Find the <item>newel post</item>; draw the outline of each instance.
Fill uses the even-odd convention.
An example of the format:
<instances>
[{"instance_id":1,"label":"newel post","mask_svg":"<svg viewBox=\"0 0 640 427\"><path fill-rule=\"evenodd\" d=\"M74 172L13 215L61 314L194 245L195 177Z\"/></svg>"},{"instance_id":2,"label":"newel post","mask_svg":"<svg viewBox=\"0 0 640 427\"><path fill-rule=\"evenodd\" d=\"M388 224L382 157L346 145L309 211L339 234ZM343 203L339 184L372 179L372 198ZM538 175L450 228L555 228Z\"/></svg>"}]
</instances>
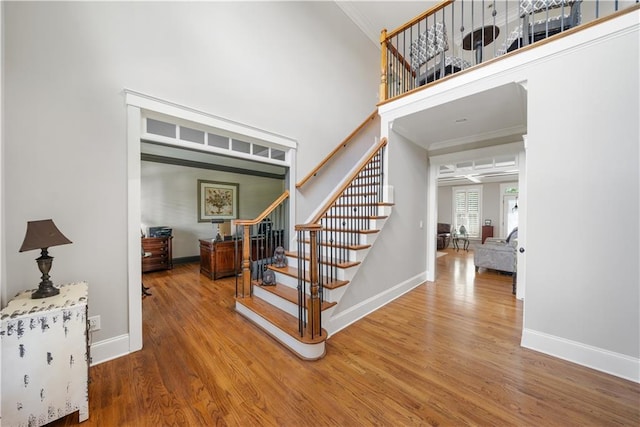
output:
<instances>
[{"instance_id":1,"label":"newel post","mask_svg":"<svg viewBox=\"0 0 640 427\"><path fill-rule=\"evenodd\" d=\"M379 97L379 101L382 102L386 100L388 91L387 88L388 81L387 80L387 50L387 30L383 29L380 36L381 50L381 73L380 80Z\"/></svg>"},{"instance_id":2,"label":"newel post","mask_svg":"<svg viewBox=\"0 0 640 427\"><path fill-rule=\"evenodd\" d=\"M309 302L307 308L307 326L312 337L320 336L322 328L321 323L321 305L320 286L319 271L318 248L318 237L317 233L322 230L322 225L318 224L305 224L303 225L296 225L296 231L301 232L309 231L309 263L308 272L309 270L310 293Z\"/></svg>"},{"instance_id":3,"label":"newel post","mask_svg":"<svg viewBox=\"0 0 640 427\"><path fill-rule=\"evenodd\" d=\"M241 267L242 273L241 277L240 290L241 295L238 295L243 298L251 296L251 263L249 259L249 255L251 251L251 226L247 224L242 224L242 262Z\"/></svg>"}]
</instances>

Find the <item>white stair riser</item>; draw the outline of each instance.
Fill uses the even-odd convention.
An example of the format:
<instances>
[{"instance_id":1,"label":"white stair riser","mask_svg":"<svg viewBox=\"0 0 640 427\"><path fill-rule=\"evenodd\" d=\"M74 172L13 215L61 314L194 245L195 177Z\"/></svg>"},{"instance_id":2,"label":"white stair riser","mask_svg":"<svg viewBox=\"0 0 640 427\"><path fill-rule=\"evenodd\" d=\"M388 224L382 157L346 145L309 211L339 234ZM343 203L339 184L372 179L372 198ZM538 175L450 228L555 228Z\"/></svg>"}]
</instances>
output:
<instances>
[{"instance_id":1,"label":"white stair riser","mask_svg":"<svg viewBox=\"0 0 640 427\"><path fill-rule=\"evenodd\" d=\"M365 206L363 210L369 214L367 215L380 216L389 216L391 212L391 206L378 206L371 209ZM329 211L330 215L338 214L339 215L345 215L352 210L353 206L340 206L332 207ZM355 203L355 201L351 200L349 201L344 201L345 204Z\"/></svg>"},{"instance_id":2,"label":"white stair riser","mask_svg":"<svg viewBox=\"0 0 640 427\"><path fill-rule=\"evenodd\" d=\"M332 302L339 302L349 286L350 285L346 285L335 289L329 289L325 288L323 292L325 301Z\"/></svg>"},{"instance_id":3,"label":"white stair riser","mask_svg":"<svg viewBox=\"0 0 640 427\"><path fill-rule=\"evenodd\" d=\"M346 268L337 268L333 273L335 279L340 280L351 280L354 276L357 269L358 265L356 265ZM298 258L288 258L288 265L299 269L298 264ZM309 270L309 261L304 259L303 264L303 269L307 271ZM321 264L323 272L325 272L327 267L324 264ZM335 267L329 266L328 267L330 270Z\"/></svg>"},{"instance_id":4,"label":"white stair riser","mask_svg":"<svg viewBox=\"0 0 640 427\"><path fill-rule=\"evenodd\" d=\"M363 248L365 249L353 250L346 250L347 260L351 262L362 262L366 256L370 248ZM323 257L334 258L338 255L343 256L345 252L340 248L333 248L333 253L331 247L325 246L321 246L322 255ZM310 252L308 243L305 243L303 247L304 253L307 254Z\"/></svg>"},{"instance_id":5,"label":"white stair riser","mask_svg":"<svg viewBox=\"0 0 640 427\"><path fill-rule=\"evenodd\" d=\"M298 306L295 304L273 293L263 289L259 286L254 286L253 291L253 295L284 311L289 314L297 318L298 314ZM322 312L323 326L324 328L324 322L330 318L335 306L333 306ZM325 290L325 301L334 302L329 300L327 297L327 290ZM303 316L307 317L307 311L303 308Z\"/></svg>"},{"instance_id":6,"label":"white stair riser","mask_svg":"<svg viewBox=\"0 0 640 427\"><path fill-rule=\"evenodd\" d=\"M333 243L343 245L364 245L371 244L375 239L376 233L358 233L336 232L334 233L326 232L323 233L322 242ZM308 236L304 236L305 240L308 240Z\"/></svg>"},{"instance_id":7,"label":"white stair riser","mask_svg":"<svg viewBox=\"0 0 640 427\"><path fill-rule=\"evenodd\" d=\"M266 290L259 286L253 286L253 295L265 301L278 308L295 317L299 316L298 315L298 308L297 304L295 304L273 293Z\"/></svg>"},{"instance_id":8,"label":"white stair riser","mask_svg":"<svg viewBox=\"0 0 640 427\"><path fill-rule=\"evenodd\" d=\"M323 219L321 223L325 228L329 229L333 228L338 229L345 227L349 229L368 230L378 230L382 228L385 219L364 219L360 220L350 219L344 219L345 225L343 227L342 222L343 218L330 218L328 219ZM328 235L336 233L335 231L328 231L323 233L324 235Z\"/></svg>"},{"instance_id":9,"label":"white stair riser","mask_svg":"<svg viewBox=\"0 0 640 427\"><path fill-rule=\"evenodd\" d=\"M334 302L338 302L341 297L348 286L348 284L332 290L324 287L324 297L325 301ZM276 272L276 281L280 284L297 290L298 283L298 279L293 277ZM307 281L306 292L309 295L309 286ZM355 270L354 273L355 276Z\"/></svg>"}]
</instances>

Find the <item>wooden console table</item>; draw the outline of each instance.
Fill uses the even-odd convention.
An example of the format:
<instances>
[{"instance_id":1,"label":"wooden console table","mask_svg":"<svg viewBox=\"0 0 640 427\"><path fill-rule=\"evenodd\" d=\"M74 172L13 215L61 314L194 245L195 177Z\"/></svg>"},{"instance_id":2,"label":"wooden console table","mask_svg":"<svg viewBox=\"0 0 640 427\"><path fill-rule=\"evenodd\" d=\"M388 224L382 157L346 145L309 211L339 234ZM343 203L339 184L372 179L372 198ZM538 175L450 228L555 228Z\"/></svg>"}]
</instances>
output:
<instances>
[{"instance_id":1,"label":"wooden console table","mask_svg":"<svg viewBox=\"0 0 640 427\"><path fill-rule=\"evenodd\" d=\"M235 275L236 269L234 265L235 246L236 242L233 240L216 242L210 239L200 239L200 273L205 275L212 280ZM238 241L239 249L240 253L242 242ZM238 258L238 263L241 261Z\"/></svg>"}]
</instances>

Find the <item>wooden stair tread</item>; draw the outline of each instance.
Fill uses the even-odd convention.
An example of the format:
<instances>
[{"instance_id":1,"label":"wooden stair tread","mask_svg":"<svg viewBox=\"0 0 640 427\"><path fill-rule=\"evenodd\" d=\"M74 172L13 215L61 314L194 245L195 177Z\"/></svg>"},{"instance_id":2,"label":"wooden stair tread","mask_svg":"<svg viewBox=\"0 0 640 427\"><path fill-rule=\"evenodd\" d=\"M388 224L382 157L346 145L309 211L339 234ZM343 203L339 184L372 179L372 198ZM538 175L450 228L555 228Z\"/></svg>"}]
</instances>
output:
<instances>
[{"instance_id":1,"label":"wooden stair tread","mask_svg":"<svg viewBox=\"0 0 640 427\"><path fill-rule=\"evenodd\" d=\"M375 229L352 229L330 228L323 228L323 231L328 231L343 232L348 233L369 234L374 234L379 232L381 230Z\"/></svg>"},{"instance_id":2,"label":"wooden stair tread","mask_svg":"<svg viewBox=\"0 0 640 427\"><path fill-rule=\"evenodd\" d=\"M344 218L357 220L360 219L384 219L388 218L388 216L380 215L365 215L361 216L341 215L326 215L321 218Z\"/></svg>"},{"instance_id":3,"label":"wooden stair tread","mask_svg":"<svg viewBox=\"0 0 640 427\"><path fill-rule=\"evenodd\" d=\"M349 268L360 264L362 262L356 261L352 261L336 262L332 259L328 260L324 260L320 264L326 265L335 266L339 268ZM288 256L295 258L299 258L297 251L288 251L284 253ZM305 253L303 259L309 261L310 257L307 253Z\"/></svg>"},{"instance_id":4,"label":"wooden stair tread","mask_svg":"<svg viewBox=\"0 0 640 427\"><path fill-rule=\"evenodd\" d=\"M370 196L377 195L377 192L363 192L365 193L353 194L343 194L339 197L341 198L350 197L355 197Z\"/></svg>"},{"instance_id":5,"label":"wooden stair tread","mask_svg":"<svg viewBox=\"0 0 640 427\"><path fill-rule=\"evenodd\" d=\"M267 320L292 337L305 344L316 344L324 342L327 336L326 330L322 329L322 335L312 338L307 329L302 337L298 330L298 319L259 298L249 297L236 297L236 301Z\"/></svg>"},{"instance_id":6,"label":"wooden stair tread","mask_svg":"<svg viewBox=\"0 0 640 427\"><path fill-rule=\"evenodd\" d=\"M298 304L298 291L295 289L285 285L276 283L276 285L264 286L258 282L254 281L254 286L260 286L260 288L264 290L272 293L292 303ZM332 302L324 301L321 305L321 310L325 310L337 304L337 302Z\"/></svg>"},{"instance_id":7,"label":"wooden stair tread","mask_svg":"<svg viewBox=\"0 0 640 427\"><path fill-rule=\"evenodd\" d=\"M392 204L386 204L383 202L363 202L359 203L337 203L332 206L335 207L359 207L363 206L372 207L377 207L390 205Z\"/></svg>"},{"instance_id":8,"label":"wooden stair tread","mask_svg":"<svg viewBox=\"0 0 640 427\"><path fill-rule=\"evenodd\" d=\"M345 245L340 243L334 243L326 242L322 241L324 242L320 242L320 245L325 246L343 249L354 250L360 250L367 249L371 247L371 244L358 245L350 244ZM309 239L306 239L301 242L308 244L310 243Z\"/></svg>"},{"instance_id":9,"label":"wooden stair tread","mask_svg":"<svg viewBox=\"0 0 640 427\"><path fill-rule=\"evenodd\" d=\"M271 264L268 268L281 273L297 279L299 276L298 269L294 267L286 266L288 267L276 267ZM323 284L323 287L329 289L335 289L347 285L350 281L340 280L335 280L335 281ZM309 275L307 271L306 277L308 280Z\"/></svg>"}]
</instances>

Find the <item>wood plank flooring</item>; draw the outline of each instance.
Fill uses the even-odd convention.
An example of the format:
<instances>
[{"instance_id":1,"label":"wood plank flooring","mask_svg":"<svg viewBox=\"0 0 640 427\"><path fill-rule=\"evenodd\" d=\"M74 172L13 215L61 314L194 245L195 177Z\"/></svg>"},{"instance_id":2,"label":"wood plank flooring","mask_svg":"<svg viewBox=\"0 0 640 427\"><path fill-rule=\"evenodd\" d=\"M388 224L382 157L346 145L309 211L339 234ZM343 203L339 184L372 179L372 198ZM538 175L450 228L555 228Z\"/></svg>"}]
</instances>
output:
<instances>
[{"instance_id":1,"label":"wood plank flooring","mask_svg":"<svg viewBox=\"0 0 640 427\"><path fill-rule=\"evenodd\" d=\"M472 253L448 251L448 255L438 258L439 276L436 283L426 283L328 339L326 358L313 362L302 361L234 311L234 279L211 281L198 273L198 264L179 265L171 271L145 274L144 281L154 295L143 300L144 350L91 368L90 419L83 426L204 426L369 426L459 425L576 426L640 425L640 385L519 347L523 306L511 293L511 277L492 272L474 273ZM51 424L58 426L77 424L77 414Z\"/></svg>"}]
</instances>

